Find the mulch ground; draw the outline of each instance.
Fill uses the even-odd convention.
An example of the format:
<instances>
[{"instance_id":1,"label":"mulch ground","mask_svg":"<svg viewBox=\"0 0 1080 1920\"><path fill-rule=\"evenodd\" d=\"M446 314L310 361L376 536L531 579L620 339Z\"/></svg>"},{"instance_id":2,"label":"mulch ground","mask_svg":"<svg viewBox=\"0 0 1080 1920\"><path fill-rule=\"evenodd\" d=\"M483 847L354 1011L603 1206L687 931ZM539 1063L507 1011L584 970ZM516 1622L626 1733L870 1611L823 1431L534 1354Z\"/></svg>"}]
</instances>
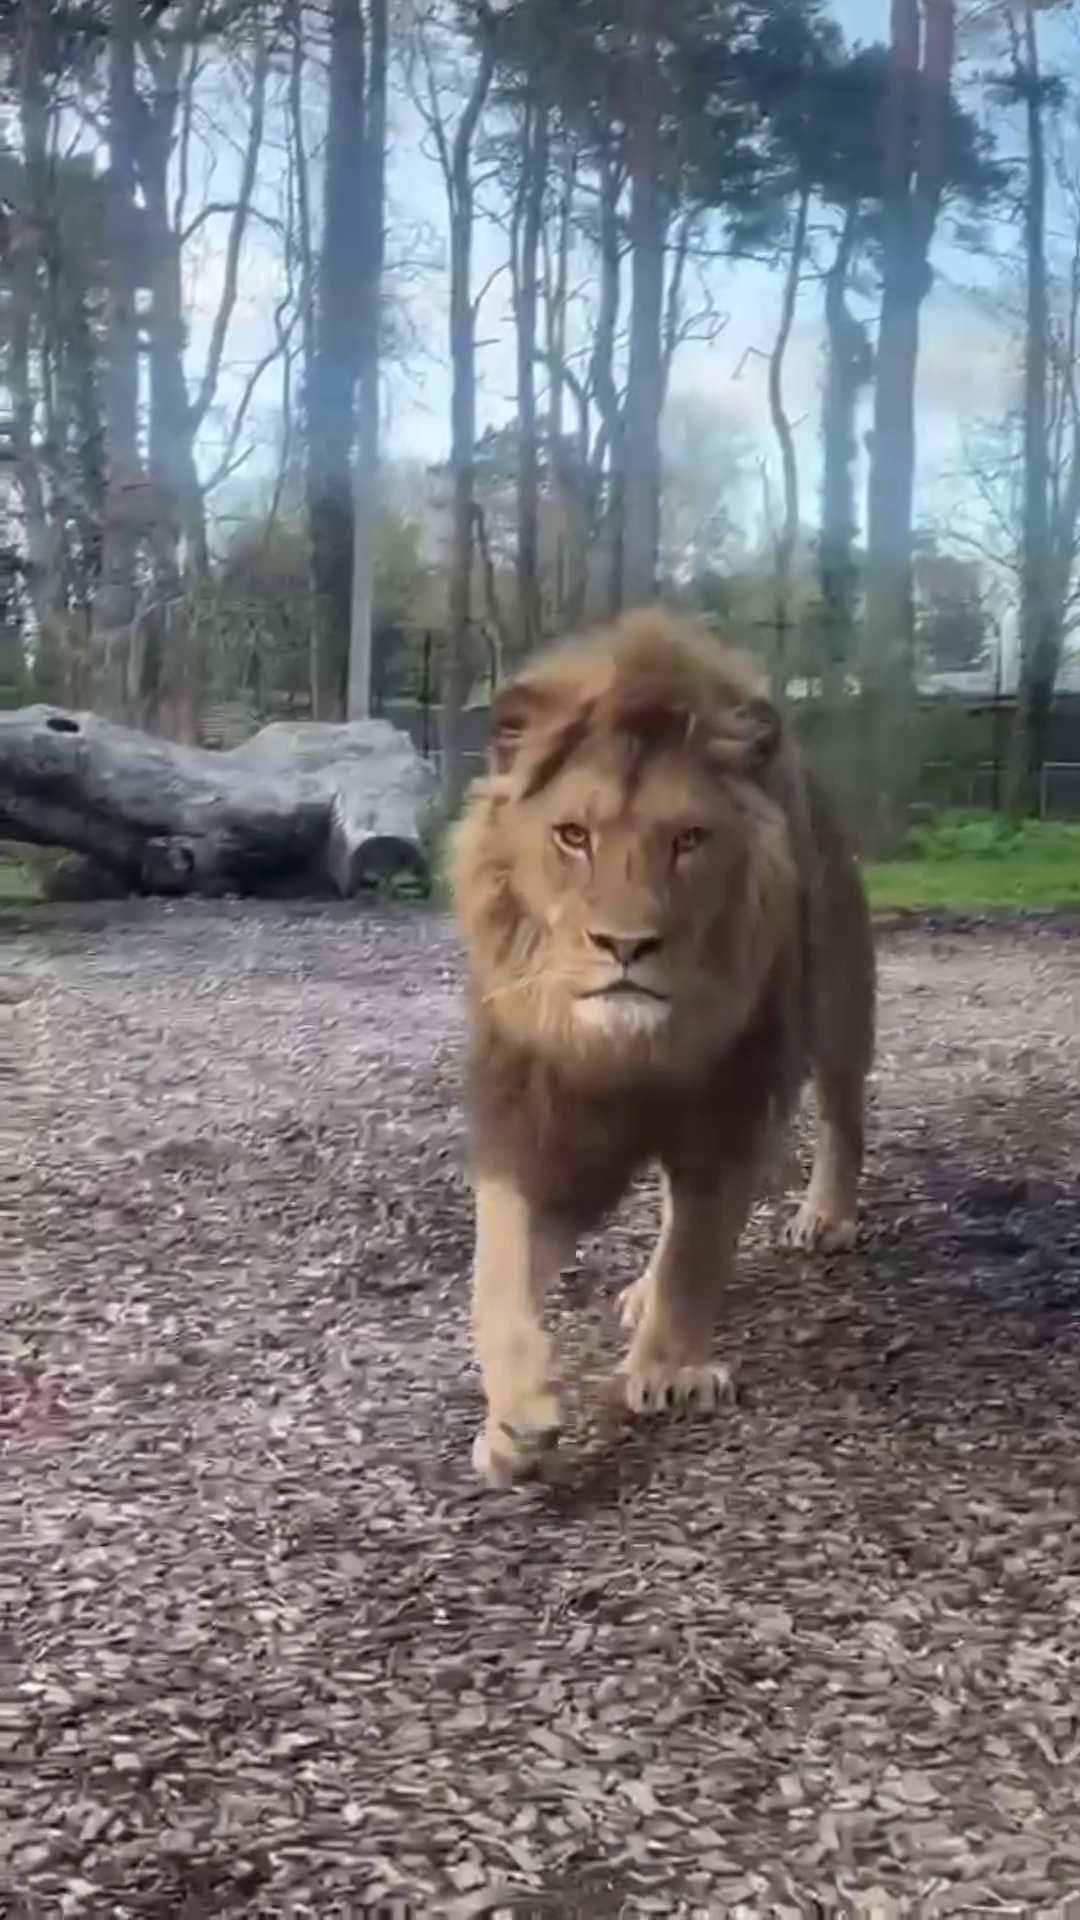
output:
<instances>
[{"instance_id":1,"label":"mulch ground","mask_svg":"<svg viewBox=\"0 0 1080 1920\"><path fill-rule=\"evenodd\" d=\"M611 1397L616 1293L646 1257L655 1199L644 1190L565 1278L560 1331L577 1414L551 1485L503 1495L473 1484L468 1447L481 1411L466 1322L470 1223L459 1111L460 967L450 928L424 911L361 915L230 905L53 910L0 950L0 1086L10 1205L0 1284L0 1664L0 1847L0 1915L353 1916L394 1895L417 1915L811 1915L1066 1914L1080 1876L1080 946L1068 928L899 929L882 939L882 1027L863 1246L832 1265L775 1250L768 1209L755 1224L727 1334L739 1400L721 1419L631 1427Z\"/></svg>"}]
</instances>

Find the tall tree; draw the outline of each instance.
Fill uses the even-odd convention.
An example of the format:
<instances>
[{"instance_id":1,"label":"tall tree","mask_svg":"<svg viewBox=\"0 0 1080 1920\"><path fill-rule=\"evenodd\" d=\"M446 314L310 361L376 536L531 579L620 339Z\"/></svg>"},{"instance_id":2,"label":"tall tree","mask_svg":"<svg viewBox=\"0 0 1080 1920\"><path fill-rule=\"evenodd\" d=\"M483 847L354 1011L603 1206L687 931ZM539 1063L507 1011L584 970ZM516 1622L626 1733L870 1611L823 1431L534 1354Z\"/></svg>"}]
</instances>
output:
<instances>
[{"instance_id":1,"label":"tall tree","mask_svg":"<svg viewBox=\"0 0 1080 1920\"><path fill-rule=\"evenodd\" d=\"M212 320L205 363L190 385L186 361L188 327L183 284L184 247L200 231L200 214L188 211L183 193L171 194L173 179L188 180L191 161L189 148L198 80L206 62L205 39L214 22L205 0L185 0L166 28L153 19L145 23L139 45L149 82L140 90L135 119L137 172L145 214L150 306L147 328L148 446L152 510L146 517L153 583L153 614L143 618L129 654L130 705L143 696L151 706L162 697L174 706L186 730L196 730L202 673L191 601L211 571L205 500L216 476L200 477L197 439L216 402L240 286L246 240L263 140L271 52L260 0L253 0L242 15L238 65L249 93L239 176L224 235L222 289ZM228 451L232 454L255 377L235 409Z\"/></svg>"},{"instance_id":2,"label":"tall tree","mask_svg":"<svg viewBox=\"0 0 1080 1920\"><path fill-rule=\"evenodd\" d=\"M139 324L137 308L137 273L132 254L137 225L138 98L136 88L136 62L140 21L138 0L109 0L107 38L108 82L109 236L105 316L106 346L104 397L106 490L101 573L93 610L95 677L99 703L106 712L123 714L128 694L128 660L136 609L136 564L140 521L144 511L144 477L139 438Z\"/></svg>"},{"instance_id":3,"label":"tall tree","mask_svg":"<svg viewBox=\"0 0 1080 1920\"><path fill-rule=\"evenodd\" d=\"M485 0L470 10L472 69L463 85L457 81L456 121L445 74L440 74L440 23L424 5L412 19L411 91L432 136L443 179L449 218L449 350L451 379L449 476L451 492L448 625L442 663L441 706L441 777L443 809L455 814L466 786L462 718L473 671L473 585L476 515L475 472L477 429L477 297L473 285L475 206L474 163L478 132L494 77L496 61L496 20Z\"/></svg>"},{"instance_id":4,"label":"tall tree","mask_svg":"<svg viewBox=\"0 0 1080 1920\"><path fill-rule=\"evenodd\" d=\"M547 445L555 507L554 563L552 570L552 618L557 629L562 627L569 613L573 529L583 519L582 481L587 464L588 444L568 431L568 407L571 395L566 363L567 352L573 222L578 181L577 156L572 145L562 141L553 196L554 214L540 235L543 264L541 291L543 323L543 355L549 383Z\"/></svg>"},{"instance_id":5,"label":"tall tree","mask_svg":"<svg viewBox=\"0 0 1080 1920\"><path fill-rule=\"evenodd\" d=\"M518 444L517 449L517 548L516 552L517 618L521 651L530 651L541 638L543 619L540 583L540 534L541 456L537 390L542 228L548 185L551 122L549 102L542 81L534 81L521 104L519 135L520 166L512 226L511 257L517 359Z\"/></svg>"},{"instance_id":6,"label":"tall tree","mask_svg":"<svg viewBox=\"0 0 1080 1920\"><path fill-rule=\"evenodd\" d=\"M875 397L867 509L867 567L863 679L867 694L867 765L873 769L874 837L883 842L893 838L901 825L911 768L908 723L913 693L913 611L912 556L915 468L915 399L921 308L932 283L929 257L946 178L947 132L956 35L956 0L912 0L891 0L890 51L884 121L881 233L882 292L877 344Z\"/></svg>"},{"instance_id":7,"label":"tall tree","mask_svg":"<svg viewBox=\"0 0 1080 1920\"><path fill-rule=\"evenodd\" d=\"M782 513L774 544L775 590L775 644L772 663L772 684L777 697L785 696L790 668L786 641L792 624L791 577L800 526L800 484L795 439L785 404L783 386L785 362L796 312L807 247L811 196L810 182L803 180L799 183L776 337L768 359L767 387L770 416L779 448L782 480Z\"/></svg>"},{"instance_id":8,"label":"tall tree","mask_svg":"<svg viewBox=\"0 0 1080 1920\"><path fill-rule=\"evenodd\" d=\"M823 479L819 557L821 587L820 638L825 677L833 679L852 660L859 582L854 548L860 524L855 502L858 410L875 365L867 327L853 312L849 297L860 270L865 283L873 269L883 272L890 170L896 164L890 103L896 86L890 49L872 45L847 54L838 36L822 33L808 79L776 116L776 145L789 156L796 178L809 183L833 230L822 270L826 338L822 430ZM961 202L969 214L981 208L1004 183L1004 173L992 163L990 139L951 93L946 97L941 197ZM917 106L921 80L909 106Z\"/></svg>"},{"instance_id":9,"label":"tall tree","mask_svg":"<svg viewBox=\"0 0 1080 1920\"><path fill-rule=\"evenodd\" d=\"M619 601L627 607L651 600L656 594L659 558L661 470L660 427L664 389L662 332L667 218L662 184L659 0L631 0L627 92L630 277L629 355L623 431L621 437L623 506L622 561Z\"/></svg>"},{"instance_id":10,"label":"tall tree","mask_svg":"<svg viewBox=\"0 0 1080 1920\"><path fill-rule=\"evenodd\" d=\"M361 310L364 278L363 223L357 216L357 195L362 178L366 146L366 35L362 0L330 0L328 47L329 85L324 170L322 238L318 266L315 334L306 403L308 443L308 512L314 595L312 679L313 710L318 719L340 719L344 715L349 652L354 505L352 460L356 433L356 399L361 360Z\"/></svg>"},{"instance_id":11,"label":"tall tree","mask_svg":"<svg viewBox=\"0 0 1080 1920\"><path fill-rule=\"evenodd\" d=\"M347 699L346 708L350 720L369 716L373 698L373 631L379 498L380 378L385 217L386 132L389 35L388 0L369 0L370 67L365 115L365 154L360 184L363 257L357 449L356 456L354 541Z\"/></svg>"},{"instance_id":12,"label":"tall tree","mask_svg":"<svg viewBox=\"0 0 1080 1920\"><path fill-rule=\"evenodd\" d=\"M1027 150L1022 219L1024 240L1025 318L1023 361L1023 498L1020 552L1020 625L1021 659L1018 710L1012 737L1006 796L1010 811L1022 814L1036 811L1049 722L1064 640L1064 603L1070 566L1065 569L1066 589L1062 593L1055 544L1057 510L1063 504L1077 526L1071 488L1054 496L1055 461L1050 416L1052 379L1063 379L1062 401L1076 453L1070 478L1080 491L1080 409L1077 402L1075 289L1064 336L1056 338L1051 313L1047 234L1048 163L1045 118L1049 105L1062 102L1060 83L1042 72L1036 14L1032 5L1007 15L1012 70L1006 93L1023 107Z\"/></svg>"},{"instance_id":13,"label":"tall tree","mask_svg":"<svg viewBox=\"0 0 1080 1920\"><path fill-rule=\"evenodd\" d=\"M858 595L859 573L855 550L859 526L856 504L855 472L859 402L873 377L873 355L866 327L851 310L848 295L860 224L860 207L855 203L846 209L832 259L824 275L824 306L826 330L826 360L822 412L822 470L819 557L822 669L831 693L836 691L851 657Z\"/></svg>"},{"instance_id":14,"label":"tall tree","mask_svg":"<svg viewBox=\"0 0 1080 1920\"><path fill-rule=\"evenodd\" d=\"M661 12L656 0L582 0L539 0L556 48L550 66L552 92L566 139L576 146L578 181L592 174L596 200L584 228L596 250L599 291L587 385L575 398L597 412L601 423L585 468L583 523L601 524L609 564L611 605L652 597L657 585L660 481L659 426L673 343L685 335L669 325L692 241L705 226L705 214L718 210L730 231L768 188L779 163L772 149L772 122L812 61L824 11L815 0L679 0ZM503 57L522 68L535 41L537 0L514 0L500 20ZM629 281L626 360L618 347L625 278ZM563 366L558 373L561 390L575 392ZM580 579L567 600L581 602Z\"/></svg>"},{"instance_id":15,"label":"tall tree","mask_svg":"<svg viewBox=\"0 0 1080 1920\"><path fill-rule=\"evenodd\" d=\"M22 150L21 191L13 195L10 182L0 229L0 264L3 292L2 333L7 345L3 369L11 400L14 468L20 492L26 545L24 571L38 632L35 680L45 696L59 697L65 676L63 538L44 483L35 440L35 346L42 333L42 255L49 264L56 260L54 174L48 167L50 131L48 76L55 55L48 0L28 0L17 18L18 31L13 62Z\"/></svg>"}]
</instances>

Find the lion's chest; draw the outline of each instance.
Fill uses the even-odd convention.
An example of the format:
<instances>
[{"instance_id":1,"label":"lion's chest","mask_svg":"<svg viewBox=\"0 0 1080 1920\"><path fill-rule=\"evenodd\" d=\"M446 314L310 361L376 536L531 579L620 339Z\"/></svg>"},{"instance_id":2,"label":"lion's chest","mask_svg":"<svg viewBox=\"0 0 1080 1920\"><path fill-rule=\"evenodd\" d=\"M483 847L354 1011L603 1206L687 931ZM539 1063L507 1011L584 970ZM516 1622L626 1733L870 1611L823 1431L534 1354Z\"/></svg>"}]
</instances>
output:
<instances>
[{"instance_id":1,"label":"lion's chest","mask_svg":"<svg viewBox=\"0 0 1080 1920\"><path fill-rule=\"evenodd\" d=\"M518 1159L517 1178L537 1207L570 1220L580 1230L588 1230L616 1205L639 1170L656 1156L666 1129L658 1125L657 1105L632 1092L620 1098L583 1095L580 1090L559 1090L536 1118L531 1139Z\"/></svg>"},{"instance_id":2,"label":"lion's chest","mask_svg":"<svg viewBox=\"0 0 1080 1920\"><path fill-rule=\"evenodd\" d=\"M497 1068L489 1055L474 1082L471 1104L474 1162L486 1172L510 1177L540 1211L563 1219L581 1233L590 1230L617 1205L640 1170L655 1162L707 1179L714 1177L718 1163L740 1151L769 1106L775 1087L759 1031L752 1058L739 1058L751 1036L711 1073L692 1083L668 1083L662 1075L597 1087L563 1077L546 1064L523 1055L502 1057Z\"/></svg>"}]
</instances>

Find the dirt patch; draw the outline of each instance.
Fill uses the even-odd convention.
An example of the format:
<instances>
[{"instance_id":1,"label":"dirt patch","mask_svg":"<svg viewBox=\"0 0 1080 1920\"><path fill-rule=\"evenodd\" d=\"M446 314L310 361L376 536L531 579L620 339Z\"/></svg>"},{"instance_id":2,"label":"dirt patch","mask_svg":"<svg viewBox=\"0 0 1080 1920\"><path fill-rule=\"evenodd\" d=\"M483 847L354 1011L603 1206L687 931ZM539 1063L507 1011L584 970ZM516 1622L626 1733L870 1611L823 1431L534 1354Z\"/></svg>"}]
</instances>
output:
<instances>
[{"instance_id":1,"label":"dirt patch","mask_svg":"<svg viewBox=\"0 0 1080 1920\"><path fill-rule=\"evenodd\" d=\"M347 1915L396 1893L422 1914L917 1914L1050 1911L1080 1889L1080 1118L1080 974L1075 943L1054 927L893 932L882 944L883 1017L864 1246L830 1268L774 1250L767 1210L756 1224L728 1329L740 1400L721 1421L631 1429L611 1399L616 1290L644 1260L654 1205L643 1191L565 1281L561 1335L579 1411L553 1486L499 1497L473 1487L467 1452L480 1409L466 1326L469 1211L461 1171L459 962L448 926L420 911L371 916L218 904L55 914L0 957L9 1079L21 1117L17 1229L6 1233L0 1333L0 1526L0 1609L16 1639L17 1671L0 1704L0 1911L28 1915Z\"/></svg>"}]
</instances>

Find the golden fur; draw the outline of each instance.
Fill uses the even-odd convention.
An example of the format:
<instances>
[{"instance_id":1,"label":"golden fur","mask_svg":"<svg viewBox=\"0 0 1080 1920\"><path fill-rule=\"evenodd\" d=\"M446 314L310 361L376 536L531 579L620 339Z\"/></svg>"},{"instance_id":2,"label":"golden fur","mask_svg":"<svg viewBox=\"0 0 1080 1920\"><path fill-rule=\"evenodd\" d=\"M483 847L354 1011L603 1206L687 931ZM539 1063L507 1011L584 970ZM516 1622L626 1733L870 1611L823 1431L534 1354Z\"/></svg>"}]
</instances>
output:
<instances>
[{"instance_id":1,"label":"golden fur","mask_svg":"<svg viewBox=\"0 0 1080 1920\"><path fill-rule=\"evenodd\" d=\"M792 1235L801 1245L850 1239L862 1153L863 1088L873 1045L873 968L866 909L854 863L817 788L749 666L702 629L649 610L538 657L496 697L491 771L473 787L453 845L453 885L469 966L471 1152L477 1200L474 1329L488 1400L488 1420L477 1441L476 1464L493 1478L511 1478L554 1441L560 1423L541 1315L544 1290L579 1232L598 1223L643 1165L659 1162L666 1177L664 1220L656 1252L623 1310L636 1335L626 1365L626 1398L640 1412L684 1398L716 1404L726 1377L711 1359L711 1340L725 1282L771 1139L813 1063L823 1112L814 1175Z\"/></svg>"}]
</instances>

